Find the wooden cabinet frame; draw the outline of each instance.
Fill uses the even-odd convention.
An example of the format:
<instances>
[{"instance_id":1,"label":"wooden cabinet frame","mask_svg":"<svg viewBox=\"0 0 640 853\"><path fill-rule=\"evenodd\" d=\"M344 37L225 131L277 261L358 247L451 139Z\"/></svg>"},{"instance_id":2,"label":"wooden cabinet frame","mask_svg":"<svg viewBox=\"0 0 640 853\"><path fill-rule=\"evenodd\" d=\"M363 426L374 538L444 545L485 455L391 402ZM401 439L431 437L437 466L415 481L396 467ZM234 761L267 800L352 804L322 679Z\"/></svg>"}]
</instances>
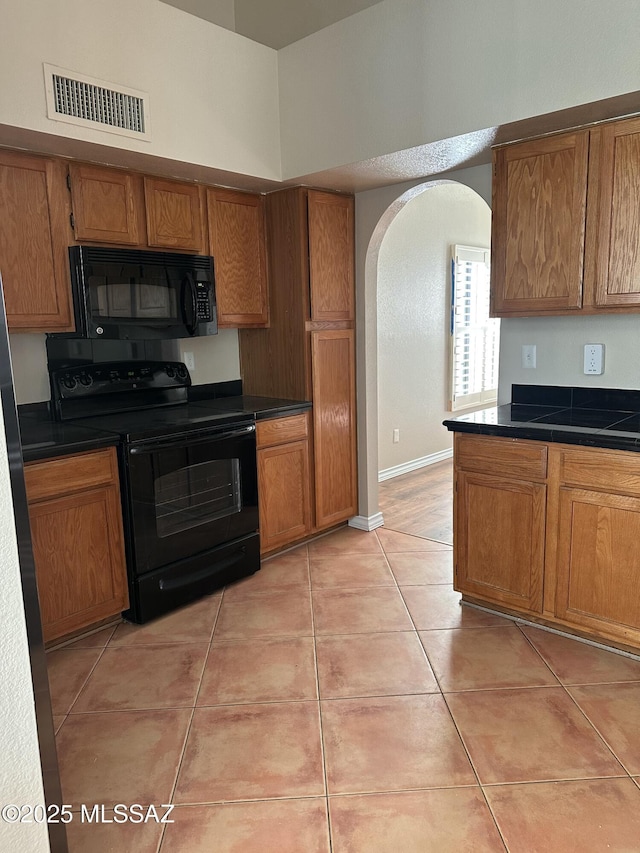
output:
<instances>
[{"instance_id":1,"label":"wooden cabinet frame","mask_svg":"<svg viewBox=\"0 0 640 853\"><path fill-rule=\"evenodd\" d=\"M50 641L72 634L120 614L128 605L127 579L116 452L113 448L26 464L25 474L44 639Z\"/></svg>"},{"instance_id":2,"label":"wooden cabinet frame","mask_svg":"<svg viewBox=\"0 0 640 853\"><path fill-rule=\"evenodd\" d=\"M631 118L599 124L589 129L506 145L494 150L491 311L494 316L548 316L565 314L632 313L640 311L640 248L637 237L640 225L640 118ZM569 174L568 159L563 180L561 168L554 177L550 158L561 156L564 150L566 158L573 151L573 174ZM554 276L570 284L570 290L562 294L555 292ZM572 203L567 203L567 189L573 185ZM515 172L521 163L525 177Z\"/></svg>"},{"instance_id":3,"label":"wooden cabinet frame","mask_svg":"<svg viewBox=\"0 0 640 853\"><path fill-rule=\"evenodd\" d=\"M9 331L26 332L44 331L59 332L73 331L74 327L69 266L67 247L72 241L69 195L66 183L66 163L57 159L39 157L19 152L0 150L0 270L2 274Z\"/></svg>"},{"instance_id":4,"label":"wooden cabinet frame","mask_svg":"<svg viewBox=\"0 0 640 853\"><path fill-rule=\"evenodd\" d=\"M456 490L454 504L455 531L454 536L455 587L470 599L546 624L589 636L626 648L640 649L640 509L640 454L634 452L462 434L455 435L454 452ZM509 516L508 494L529 497L532 509L533 527L543 538L532 537L529 551L519 542L502 541L507 566L513 554L513 576L496 583L500 573L482 556L497 554L491 538L496 535L496 525L479 526L477 518L491 520L491 500L482 494L469 509L469 489L475 485L480 489L493 489L500 495L502 512ZM526 483L521 474L506 476L500 468L514 466L518 450L522 449L521 471L528 472ZM530 603L522 593L524 569L532 581ZM536 467L536 447L541 459L548 454L548 467ZM470 529L472 512L476 520Z\"/></svg>"}]
</instances>

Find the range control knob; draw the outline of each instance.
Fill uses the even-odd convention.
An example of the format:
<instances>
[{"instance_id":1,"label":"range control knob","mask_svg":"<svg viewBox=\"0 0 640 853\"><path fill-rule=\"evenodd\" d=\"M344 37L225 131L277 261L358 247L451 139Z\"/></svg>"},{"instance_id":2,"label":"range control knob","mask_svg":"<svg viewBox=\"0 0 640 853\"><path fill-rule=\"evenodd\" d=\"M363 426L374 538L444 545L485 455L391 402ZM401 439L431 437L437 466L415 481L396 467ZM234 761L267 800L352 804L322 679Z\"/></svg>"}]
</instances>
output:
<instances>
[{"instance_id":1,"label":"range control knob","mask_svg":"<svg viewBox=\"0 0 640 853\"><path fill-rule=\"evenodd\" d=\"M169 378L173 378L175 375L175 370L173 366L168 365L165 369L165 373Z\"/></svg>"},{"instance_id":2,"label":"range control knob","mask_svg":"<svg viewBox=\"0 0 640 853\"><path fill-rule=\"evenodd\" d=\"M84 373L80 375L79 381L82 386L88 387L93 384L93 378L89 375Z\"/></svg>"},{"instance_id":3,"label":"range control knob","mask_svg":"<svg viewBox=\"0 0 640 853\"><path fill-rule=\"evenodd\" d=\"M177 367L177 376L181 379L185 379L187 376L187 372L186 368L182 365L181 365Z\"/></svg>"},{"instance_id":4,"label":"range control knob","mask_svg":"<svg viewBox=\"0 0 640 853\"><path fill-rule=\"evenodd\" d=\"M74 390L77 384L77 380L72 376L66 376L62 379L61 383L64 388L68 390Z\"/></svg>"}]
</instances>

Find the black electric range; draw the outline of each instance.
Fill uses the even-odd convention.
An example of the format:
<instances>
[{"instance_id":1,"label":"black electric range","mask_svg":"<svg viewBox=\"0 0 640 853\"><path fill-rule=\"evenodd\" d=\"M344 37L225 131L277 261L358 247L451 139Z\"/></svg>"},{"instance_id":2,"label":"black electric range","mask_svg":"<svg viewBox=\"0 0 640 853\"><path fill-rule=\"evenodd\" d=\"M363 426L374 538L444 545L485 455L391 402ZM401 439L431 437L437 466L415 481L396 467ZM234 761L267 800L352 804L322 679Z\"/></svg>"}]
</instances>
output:
<instances>
[{"instance_id":1,"label":"black electric range","mask_svg":"<svg viewBox=\"0 0 640 853\"><path fill-rule=\"evenodd\" d=\"M119 436L123 514L129 584L130 608L124 616L142 623L260 569L255 422L253 412L231 411L223 403L188 402L189 373L180 362L122 361L65 367L50 371L53 410L57 419Z\"/></svg>"}]
</instances>

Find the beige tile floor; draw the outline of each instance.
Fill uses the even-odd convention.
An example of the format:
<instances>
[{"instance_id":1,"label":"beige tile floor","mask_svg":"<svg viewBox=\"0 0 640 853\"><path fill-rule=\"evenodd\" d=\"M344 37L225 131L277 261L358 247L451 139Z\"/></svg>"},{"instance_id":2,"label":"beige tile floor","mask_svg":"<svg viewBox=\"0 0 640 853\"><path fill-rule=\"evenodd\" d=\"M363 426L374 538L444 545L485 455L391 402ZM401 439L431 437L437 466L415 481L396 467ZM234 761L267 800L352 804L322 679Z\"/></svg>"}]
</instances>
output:
<instances>
[{"instance_id":1,"label":"beige tile floor","mask_svg":"<svg viewBox=\"0 0 640 853\"><path fill-rule=\"evenodd\" d=\"M508 850L512 853L632 853L640 850L640 662L460 605L451 587L451 548L439 542L384 529L369 534L346 528L266 562L257 575L146 626L119 625L48 653L64 802L77 810L68 830L71 853L432 853L479 853ZM172 824L86 824L79 819L82 804L125 804L175 804Z\"/></svg>"}]
</instances>

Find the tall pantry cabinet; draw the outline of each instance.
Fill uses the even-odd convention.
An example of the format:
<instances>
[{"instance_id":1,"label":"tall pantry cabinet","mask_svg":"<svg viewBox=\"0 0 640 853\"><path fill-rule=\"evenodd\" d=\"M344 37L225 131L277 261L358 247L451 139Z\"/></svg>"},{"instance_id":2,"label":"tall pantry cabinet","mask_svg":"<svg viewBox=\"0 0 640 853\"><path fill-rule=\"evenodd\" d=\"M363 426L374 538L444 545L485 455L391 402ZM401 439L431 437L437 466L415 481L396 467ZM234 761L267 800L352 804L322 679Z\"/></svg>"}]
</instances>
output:
<instances>
[{"instance_id":1,"label":"tall pantry cabinet","mask_svg":"<svg viewBox=\"0 0 640 853\"><path fill-rule=\"evenodd\" d=\"M244 330L240 331L240 353L244 393L311 400L313 404L313 485L315 497L315 530L326 529L355 515L357 510L356 437L355 410L354 203L353 197L302 188L293 188L272 193L266 196L267 237L271 289L269 329Z\"/></svg>"}]
</instances>

